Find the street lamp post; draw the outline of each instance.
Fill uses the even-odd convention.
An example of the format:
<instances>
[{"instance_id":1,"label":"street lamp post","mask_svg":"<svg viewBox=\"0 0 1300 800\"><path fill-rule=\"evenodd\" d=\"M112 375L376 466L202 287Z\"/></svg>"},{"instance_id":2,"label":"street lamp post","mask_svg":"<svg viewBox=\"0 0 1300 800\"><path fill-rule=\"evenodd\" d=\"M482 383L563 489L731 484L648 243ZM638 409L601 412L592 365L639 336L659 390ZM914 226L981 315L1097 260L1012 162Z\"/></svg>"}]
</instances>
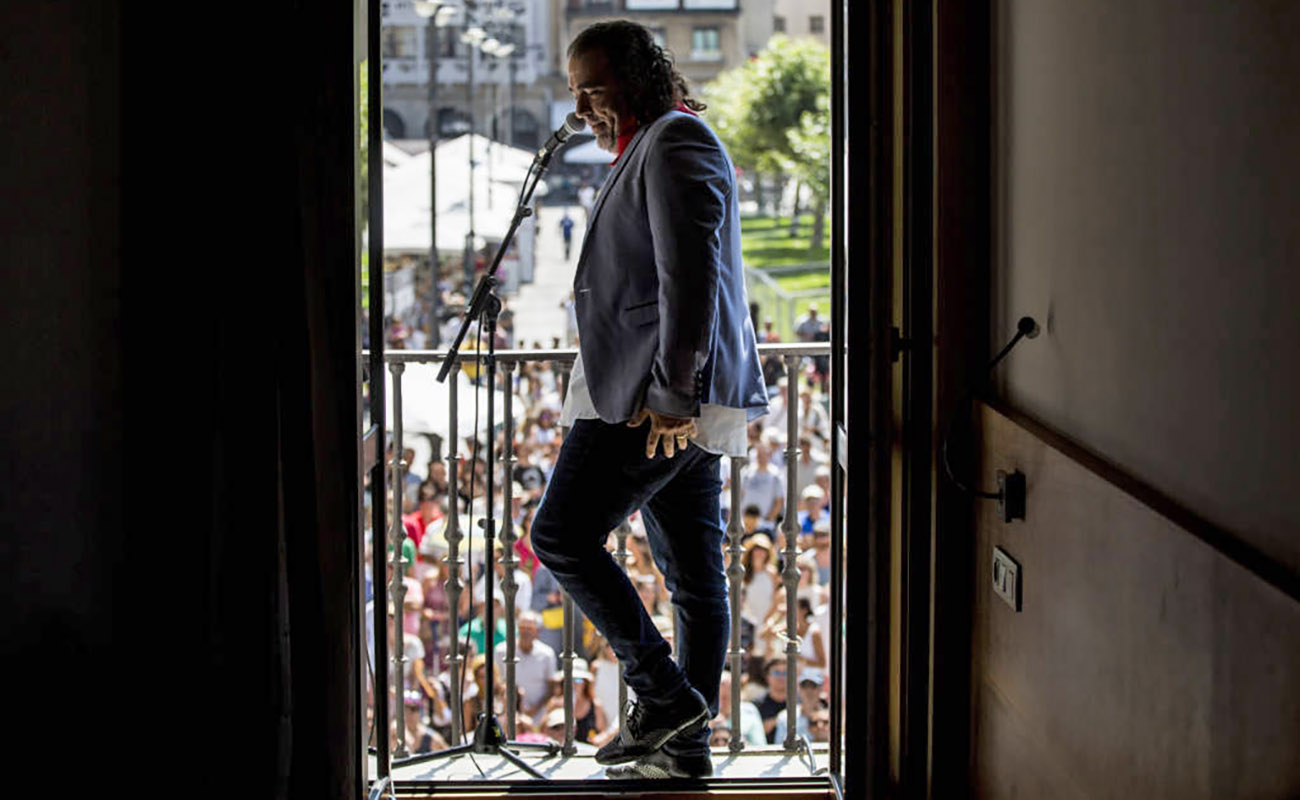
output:
<instances>
[{"instance_id":1,"label":"street lamp post","mask_svg":"<svg viewBox=\"0 0 1300 800\"><path fill-rule=\"evenodd\" d=\"M475 272L474 253L476 236L474 226L475 174L476 162L474 156L474 137L476 125L474 75L474 67L479 46L486 37L485 31L476 25L470 25L461 36L462 42L468 45L467 99L468 103L469 129L468 147L469 159L469 173L468 214L469 230L466 238L464 258L465 296L469 297L473 291Z\"/></svg>"},{"instance_id":2,"label":"street lamp post","mask_svg":"<svg viewBox=\"0 0 1300 800\"><path fill-rule=\"evenodd\" d=\"M428 132L430 163L430 271L431 329L429 333L429 344L436 347L439 343L439 325L442 300L438 285L440 272L437 230L437 147L439 135L439 125L437 105L438 59L438 29L448 24L456 12L456 7L446 5L440 0L427 1L414 3L416 13L428 20L426 40L426 58L428 62Z\"/></svg>"}]
</instances>

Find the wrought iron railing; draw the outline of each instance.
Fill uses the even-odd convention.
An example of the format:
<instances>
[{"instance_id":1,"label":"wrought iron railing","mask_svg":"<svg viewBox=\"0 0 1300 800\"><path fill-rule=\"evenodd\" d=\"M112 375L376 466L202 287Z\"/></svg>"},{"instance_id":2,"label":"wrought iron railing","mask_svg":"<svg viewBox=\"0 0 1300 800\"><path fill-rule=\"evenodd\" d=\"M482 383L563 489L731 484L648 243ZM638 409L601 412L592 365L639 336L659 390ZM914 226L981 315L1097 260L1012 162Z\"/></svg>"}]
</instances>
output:
<instances>
[{"instance_id":1,"label":"wrought iron railing","mask_svg":"<svg viewBox=\"0 0 1300 800\"><path fill-rule=\"evenodd\" d=\"M786 497L782 527L785 542L784 567L779 576L785 589L786 639L786 736L780 748L805 759L814 775L826 772L817 766L809 740L797 733L798 661L800 647L797 635L799 564L796 488L798 484L800 403L798 379L785 381ZM402 613L404 599L402 542L406 534L403 523L404 449L402 374L409 363L442 364L447 351L400 350L384 352L384 360L392 376L391 459L388 463L392 508L388 532L393 574L389 588L394 612L386 623L392 626L395 642L403 642ZM731 754L743 751L740 680L744 652L741 646L741 586L744 576L741 537L742 472L746 459L730 458L730 513L726 533L731 632L727 655L733 680L730 708L722 711L730 716ZM461 671L466 668L456 635L460 627L459 608L463 586L459 502L448 502L446 532L448 576L445 586L450 613L447 664L450 682L451 731L453 743L464 739ZM505 698L516 698L516 632L515 525L499 525L505 634ZM571 598L565 593L562 598L563 618L561 664L565 729L562 753L576 754L573 674L577 620ZM525 362L552 362L561 369L561 398L567 391L569 374L577 354L577 349L543 350L499 350L496 355L505 386L512 387L515 371ZM514 391L508 388L503 394L504 445L498 457L507 479L502 480L504 520L511 508L514 455ZM830 355L829 343L759 344L760 356L782 358L787 376L795 377L804 358ZM459 416L457 381L447 382L449 431L454 442L458 442ZM613 531L618 545L614 557L627 571L629 525L625 522ZM453 493L458 486L459 452L454 444L446 448L447 479ZM505 738L515 739L517 724L515 702L505 702ZM404 647L392 647L393 676L405 675ZM620 665L619 698L619 726L625 724L626 687ZM400 728L393 755L395 767L409 755ZM472 351L457 354L458 365L474 361L478 356ZM840 680L836 666L828 662L825 672L829 680ZM484 630L484 643L493 642L494 632ZM842 553L832 549L831 559L842 560ZM487 658L494 658L493 647L485 647Z\"/></svg>"}]
</instances>

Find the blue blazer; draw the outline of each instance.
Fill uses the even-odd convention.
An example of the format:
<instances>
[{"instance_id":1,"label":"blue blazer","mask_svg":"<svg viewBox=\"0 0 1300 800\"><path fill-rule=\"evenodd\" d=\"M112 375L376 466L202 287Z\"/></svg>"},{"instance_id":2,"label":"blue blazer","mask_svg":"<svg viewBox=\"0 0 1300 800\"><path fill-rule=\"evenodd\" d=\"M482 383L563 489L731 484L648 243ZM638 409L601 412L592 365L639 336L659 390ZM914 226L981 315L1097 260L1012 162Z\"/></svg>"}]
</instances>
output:
<instances>
[{"instance_id":1,"label":"blue blazer","mask_svg":"<svg viewBox=\"0 0 1300 800\"><path fill-rule=\"evenodd\" d=\"M750 421L765 413L768 402L745 292L734 168L720 141L701 119L680 111L671 111L637 131L606 180L592 210L575 275L575 300L583 367L593 404L601 419L610 423L626 421L641 407L676 417L699 417L702 403L747 409Z\"/></svg>"}]
</instances>

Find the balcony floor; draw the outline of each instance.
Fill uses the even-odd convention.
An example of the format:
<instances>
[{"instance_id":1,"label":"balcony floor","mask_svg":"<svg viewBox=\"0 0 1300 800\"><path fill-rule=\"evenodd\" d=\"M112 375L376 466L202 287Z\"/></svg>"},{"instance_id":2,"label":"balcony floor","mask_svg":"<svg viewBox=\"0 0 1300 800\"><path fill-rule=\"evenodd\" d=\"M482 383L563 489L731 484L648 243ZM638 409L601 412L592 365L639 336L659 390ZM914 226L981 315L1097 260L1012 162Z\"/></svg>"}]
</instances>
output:
<instances>
[{"instance_id":1,"label":"balcony floor","mask_svg":"<svg viewBox=\"0 0 1300 800\"><path fill-rule=\"evenodd\" d=\"M812 785L826 786L825 773L813 778L807 755L787 753L778 746L748 747L736 755L723 748L714 750L714 778L707 783L714 788L724 788L727 779L740 779L751 788L755 781L774 781L788 785L791 780L808 779ZM464 786L466 782L473 782L483 789L489 789L491 782L534 783L538 781L502 757L488 754L463 754L459 756L394 767L393 776L400 789L402 784L441 784L449 782ZM573 756L549 756L540 751L525 750L520 752L521 757L549 779L568 783L577 781L608 785L604 767L593 761L594 748L583 747L585 751ZM818 769L826 768L829 762L828 745L818 743L813 750ZM657 785L671 782L637 781L637 785ZM372 755L369 762L370 774L375 775L375 759ZM627 786L629 782L619 782L619 786Z\"/></svg>"}]
</instances>

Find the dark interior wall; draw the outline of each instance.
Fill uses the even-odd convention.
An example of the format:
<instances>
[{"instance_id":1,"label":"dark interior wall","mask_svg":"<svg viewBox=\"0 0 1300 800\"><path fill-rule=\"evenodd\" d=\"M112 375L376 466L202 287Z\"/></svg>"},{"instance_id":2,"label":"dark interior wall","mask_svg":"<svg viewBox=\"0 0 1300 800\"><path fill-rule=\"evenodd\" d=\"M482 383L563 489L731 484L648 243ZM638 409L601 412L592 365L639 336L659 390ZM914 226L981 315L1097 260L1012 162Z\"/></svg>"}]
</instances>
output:
<instances>
[{"instance_id":1,"label":"dark interior wall","mask_svg":"<svg viewBox=\"0 0 1300 800\"><path fill-rule=\"evenodd\" d=\"M1000 401L1023 425L983 409L983 475L1019 467L1029 476L1028 520L1005 524L990 502L977 507L972 682L972 793L985 797L1295 797L1300 789L1294 754L1300 751L1300 603L1201 537L1208 527L1247 545L1293 586L1300 567L1300 482L1297 350L1300 235L1295 209L1300 207L1300 4L1285 2L1000 1L993 14L993 236L991 341L1000 346L1022 313L1039 318L1044 336L1021 344L1001 367ZM1016 614L991 593L992 547L1001 546L1022 563L1023 610Z\"/></svg>"},{"instance_id":2,"label":"dark interior wall","mask_svg":"<svg viewBox=\"0 0 1300 800\"><path fill-rule=\"evenodd\" d=\"M0 512L3 612L6 668L63 692L83 680L83 668L108 651L113 638L113 619L120 606L115 578L123 561L123 359L118 344L122 323L119 296L122 276L117 189L121 176L118 133L120 87L117 3L0 3L0 174L5 196L0 213L0 331L4 341L0 385ZM31 719L35 726L53 722L47 714ZM10 690L32 685L15 676Z\"/></svg>"},{"instance_id":3,"label":"dark interior wall","mask_svg":"<svg viewBox=\"0 0 1300 800\"><path fill-rule=\"evenodd\" d=\"M1294 300L1300 292L1300 146L1300 4L1285 1L1229 3L1207 0L1003 2L995 13L995 317L990 337L1001 342L1020 314L1034 314L1045 326L1046 336L1019 349L1004 367L1006 401L1057 429L1291 568L1300 571L1300 504L1294 502L1300 471L1294 448L1300 441L1300 370L1295 369L1300 323Z\"/></svg>"},{"instance_id":4,"label":"dark interior wall","mask_svg":"<svg viewBox=\"0 0 1300 800\"><path fill-rule=\"evenodd\" d=\"M0 219L0 329L5 333L0 506L6 664L13 703L6 714L22 747L15 782L33 781L60 796L91 792L139 795L360 797L357 650L343 633L356 622L357 581L355 56L354 5L292 2L259 9L213 5L187 25L159 19L154 5L102 1L0 3L0 144L6 200Z\"/></svg>"},{"instance_id":5,"label":"dark interior wall","mask_svg":"<svg viewBox=\"0 0 1300 800\"><path fill-rule=\"evenodd\" d=\"M977 421L985 444L984 475L996 469L1021 469L1029 478L1026 520L1004 523L994 503L981 503L977 515L972 684L972 796L984 798L1293 798L1300 795L1300 603L1225 557L1088 466L1066 447L984 406ZM1021 609L1018 614L991 591L989 578L995 545L1010 554L1021 566Z\"/></svg>"}]
</instances>

